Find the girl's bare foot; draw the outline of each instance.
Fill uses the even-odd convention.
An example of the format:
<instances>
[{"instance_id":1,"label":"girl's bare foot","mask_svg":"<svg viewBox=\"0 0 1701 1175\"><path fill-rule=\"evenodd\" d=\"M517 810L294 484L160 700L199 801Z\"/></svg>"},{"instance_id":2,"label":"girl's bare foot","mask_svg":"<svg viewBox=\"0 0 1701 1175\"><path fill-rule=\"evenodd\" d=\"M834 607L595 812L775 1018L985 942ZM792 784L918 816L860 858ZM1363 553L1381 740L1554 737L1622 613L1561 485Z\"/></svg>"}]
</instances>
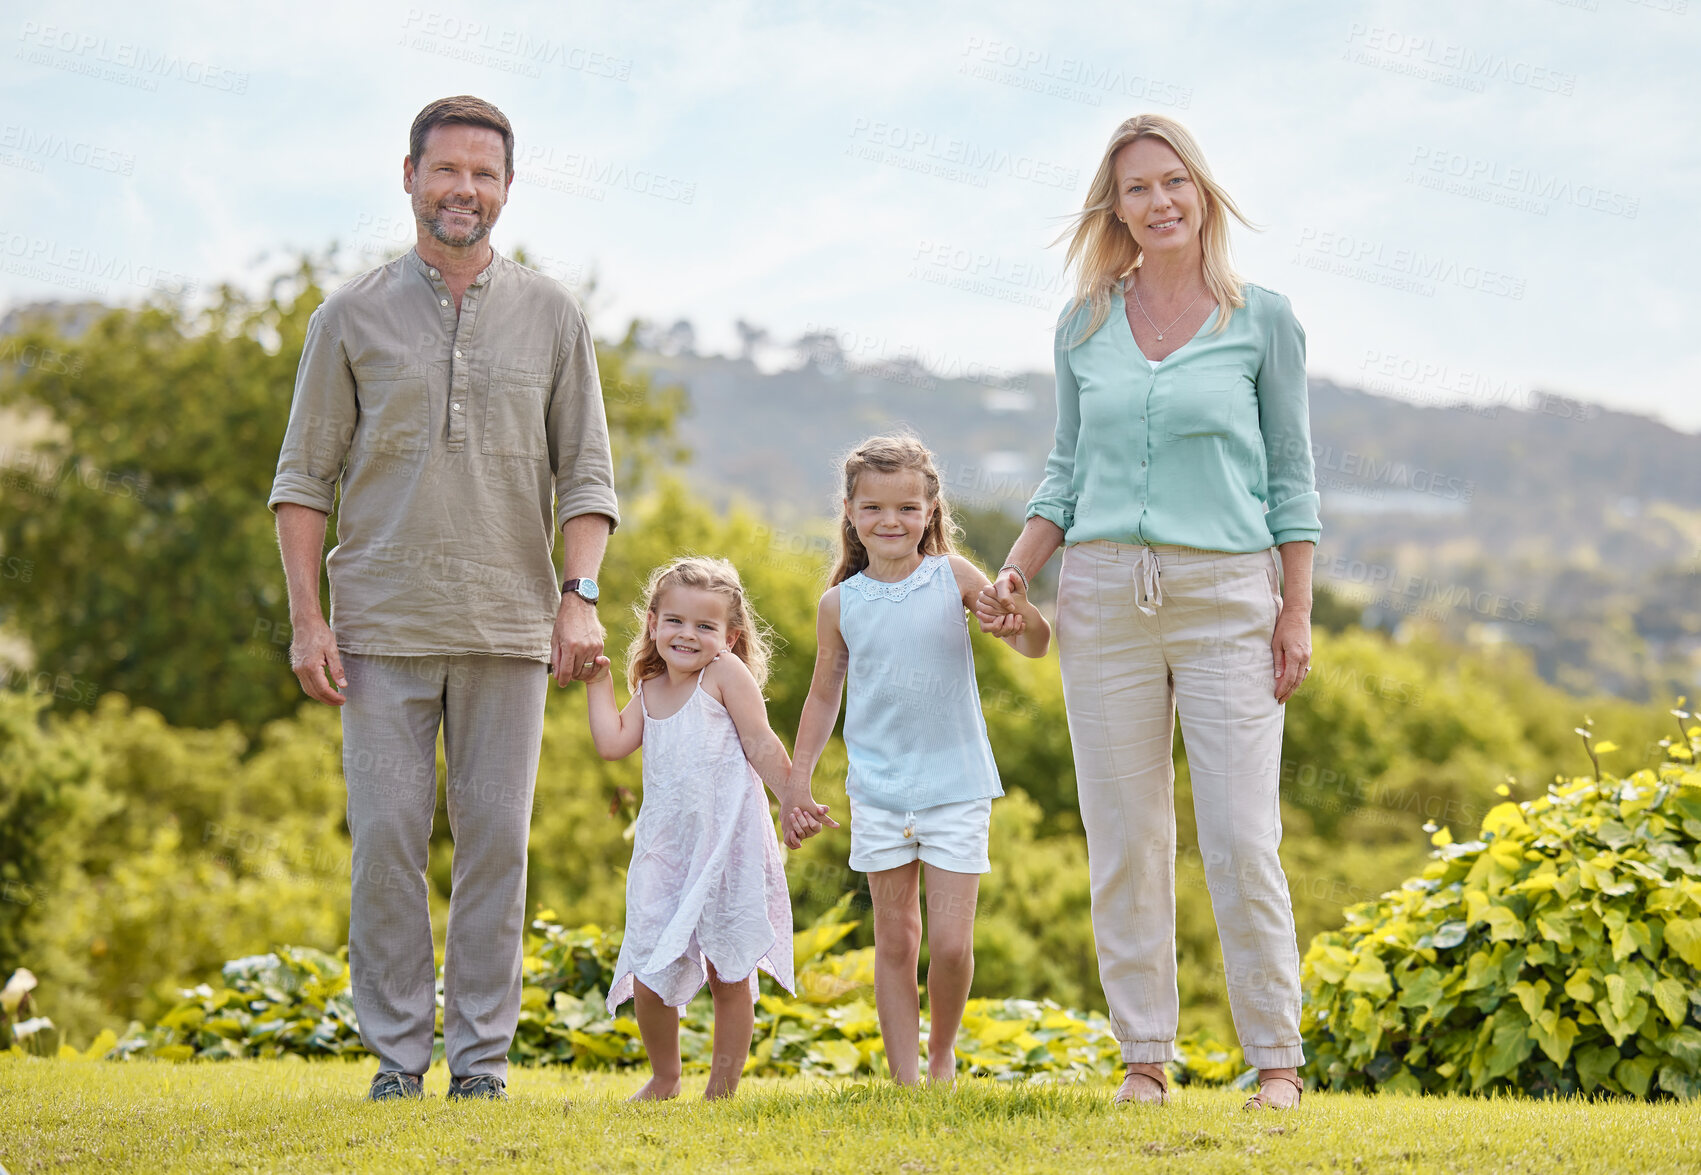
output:
<instances>
[{"instance_id":1,"label":"girl's bare foot","mask_svg":"<svg viewBox=\"0 0 1701 1175\"><path fill-rule=\"evenodd\" d=\"M680 1078L676 1076L668 1079L653 1075L641 1088L628 1099L632 1102L671 1100L679 1095L681 1086Z\"/></svg>"},{"instance_id":2,"label":"girl's bare foot","mask_svg":"<svg viewBox=\"0 0 1701 1175\"><path fill-rule=\"evenodd\" d=\"M956 1066L954 1056L940 1058L940 1063L935 1063L930 1057L928 1067L928 1083L950 1085L954 1083Z\"/></svg>"}]
</instances>

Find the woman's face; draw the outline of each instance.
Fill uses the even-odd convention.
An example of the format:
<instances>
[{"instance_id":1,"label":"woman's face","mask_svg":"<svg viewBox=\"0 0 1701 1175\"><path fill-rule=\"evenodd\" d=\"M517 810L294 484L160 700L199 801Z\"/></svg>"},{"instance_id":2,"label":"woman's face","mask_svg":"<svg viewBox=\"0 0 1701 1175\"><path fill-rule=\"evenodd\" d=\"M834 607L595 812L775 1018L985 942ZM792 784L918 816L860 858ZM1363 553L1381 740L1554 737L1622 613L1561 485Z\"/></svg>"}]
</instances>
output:
<instances>
[{"instance_id":1,"label":"woman's face","mask_svg":"<svg viewBox=\"0 0 1701 1175\"><path fill-rule=\"evenodd\" d=\"M1122 147L1113 160L1117 186L1115 210L1144 252L1155 254L1198 248L1203 224L1203 197L1177 153L1160 138L1142 137Z\"/></svg>"}]
</instances>

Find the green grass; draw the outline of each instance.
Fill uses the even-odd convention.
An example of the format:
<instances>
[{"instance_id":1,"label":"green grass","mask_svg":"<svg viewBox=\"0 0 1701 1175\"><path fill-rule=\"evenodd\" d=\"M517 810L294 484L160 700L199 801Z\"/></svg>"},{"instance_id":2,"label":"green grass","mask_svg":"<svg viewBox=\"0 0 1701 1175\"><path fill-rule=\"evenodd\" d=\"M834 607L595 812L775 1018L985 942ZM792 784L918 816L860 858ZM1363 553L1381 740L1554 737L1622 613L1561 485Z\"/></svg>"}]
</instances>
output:
<instances>
[{"instance_id":1,"label":"green grass","mask_svg":"<svg viewBox=\"0 0 1701 1175\"><path fill-rule=\"evenodd\" d=\"M1308 1094L1297 1112L1249 1114L1238 1109L1244 1094L1178 1089L1169 1107L1113 1108L1109 1083L1088 1088L1010 1087L971 1079L950 1090L783 1079L746 1081L733 1102L709 1105L698 1099L704 1079L687 1080L687 1097L666 1105L630 1106L622 1101L648 1074L576 1074L560 1070L514 1070L509 1103L446 1103L442 1068L429 1074L424 1103L363 1104L372 1062L252 1061L194 1064L45 1061L0 1054L0 1163L13 1175L39 1171L440 1171L464 1168L504 1171L647 1171L902 1172L1289 1172L1694 1172L1701 1168L1701 1108L1696 1105Z\"/></svg>"}]
</instances>

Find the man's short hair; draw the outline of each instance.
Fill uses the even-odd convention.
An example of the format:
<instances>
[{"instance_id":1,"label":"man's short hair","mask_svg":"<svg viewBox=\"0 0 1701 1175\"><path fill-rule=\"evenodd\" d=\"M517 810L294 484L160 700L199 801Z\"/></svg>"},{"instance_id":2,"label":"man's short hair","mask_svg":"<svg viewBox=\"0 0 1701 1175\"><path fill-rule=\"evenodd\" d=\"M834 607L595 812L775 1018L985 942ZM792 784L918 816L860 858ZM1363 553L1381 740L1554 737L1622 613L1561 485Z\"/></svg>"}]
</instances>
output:
<instances>
[{"instance_id":1,"label":"man's short hair","mask_svg":"<svg viewBox=\"0 0 1701 1175\"><path fill-rule=\"evenodd\" d=\"M427 135L432 128L440 125L459 124L487 128L499 132L503 140L505 156L505 180L513 176L514 133L506 116L491 103L469 94L435 100L422 109L413 121L410 131L410 158L416 167L420 164Z\"/></svg>"}]
</instances>

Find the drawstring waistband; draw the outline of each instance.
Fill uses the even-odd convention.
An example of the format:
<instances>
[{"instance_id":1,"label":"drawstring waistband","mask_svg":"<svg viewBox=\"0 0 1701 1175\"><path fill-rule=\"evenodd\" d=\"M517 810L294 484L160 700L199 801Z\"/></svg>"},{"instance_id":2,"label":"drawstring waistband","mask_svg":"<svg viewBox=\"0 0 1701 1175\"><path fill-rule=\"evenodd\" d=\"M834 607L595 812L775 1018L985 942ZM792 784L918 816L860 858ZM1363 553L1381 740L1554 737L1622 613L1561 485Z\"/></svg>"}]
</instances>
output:
<instances>
[{"instance_id":1,"label":"drawstring waistband","mask_svg":"<svg viewBox=\"0 0 1701 1175\"><path fill-rule=\"evenodd\" d=\"M1162 604L1161 575L1157 553L1152 547L1142 545L1137 548L1135 579L1137 594L1136 602L1140 612L1149 617L1156 617L1156 608Z\"/></svg>"}]
</instances>

